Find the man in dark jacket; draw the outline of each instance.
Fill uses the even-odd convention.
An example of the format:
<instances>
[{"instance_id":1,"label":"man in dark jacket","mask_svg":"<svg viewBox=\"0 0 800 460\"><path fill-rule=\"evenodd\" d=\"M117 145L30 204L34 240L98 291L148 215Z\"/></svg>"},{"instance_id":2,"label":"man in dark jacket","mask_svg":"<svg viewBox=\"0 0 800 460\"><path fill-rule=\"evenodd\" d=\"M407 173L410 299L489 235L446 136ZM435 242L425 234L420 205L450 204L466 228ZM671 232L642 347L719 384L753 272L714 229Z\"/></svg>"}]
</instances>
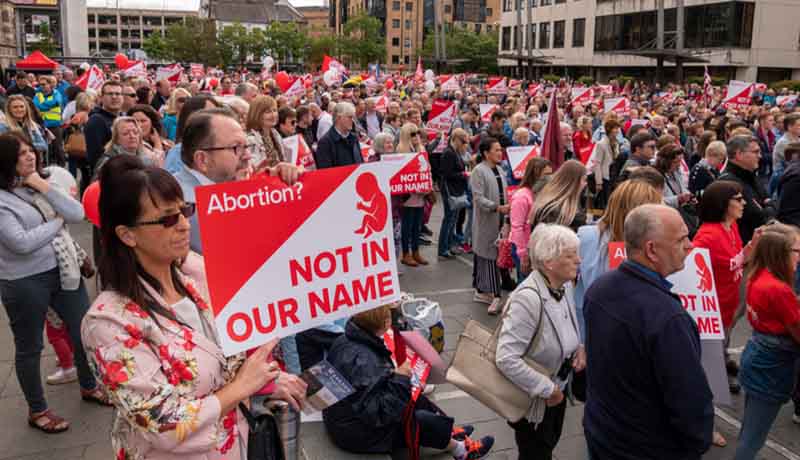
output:
<instances>
[{"instance_id":1,"label":"man in dark jacket","mask_svg":"<svg viewBox=\"0 0 800 460\"><path fill-rule=\"evenodd\" d=\"M800 227L800 190L800 143L792 143L787 146L785 150L785 154L788 166L780 180L778 189L779 197L780 195L777 218L780 222Z\"/></svg>"},{"instance_id":2,"label":"man in dark jacket","mask_svg":"<svg viewBox=\"0 0 800 460\"><path fill-rule=\"evenodd\" d=\"M753 136L734 136L727 143L728 163L719 179L737 182L742 186L745 200L745 207L742 217L737 223L742 240L745 245L751 240L756 229L764 224L775 214L773 206L767 192L757 178L756 173L758 169L761 156L761 149Z\"/></svg>"},{"instance_id":3,"label":"man in dark jacket","mask_svg":"<svg viewBox=\"0 0 800 460\"><path fill-rule=\"evenodd\" d=\"M108 81L101 87L100 105L94 108L90 113L84 131L86 141L88 162L93 171L98 160L105 151L105 145L111 140L112 134L112 127L114 119L118 116L122 108L123 101L122 88L120 82Z\"/></svg>"},{"instance_id":4,"label":"man in dark jacket","mask_svg":"<svg viewBox=\"0 0 800 460\"><path fill-rule=\"evenodd\" d=\"M16 94L20 94L32 100L35 96L36 92L33 87L30 86L27 78L27 74L22 71L18 71L15 77L15 85L9 87L7 91L7 96L15 95Z\"/></svg>"},{"instance_id":5,"label":"man in dark jacket","mask_svg":"<svg viewBox=\"0 0 800 460\"><path fill-rule=\"evenodd\" d=\"M334 119L334 126L320 139L314 156L317 169L357 164L363 163L359 141L353 131L353 125L355 114L355 108L350 102L341 102L336 104L333 115Z\"/></svg>"},{"instance_id":6,"label":"man in dark jacket","mask_svg":"<svg viewBox=\"0 0 800 460\"><path fill-rule=\"evenodd\" d=\"M624 233L628 260L617 269L598 278L587 291L583 308L586 322L587 382L588 397L584 415L584 431L591 458L597 460L698 460L711 445L714 417L711 392L701 361L701 348L698 331L694 321L684 309L678 297L670 292L671 286L665 277L683 269L685 258L692 247L686 226L677 210L663 205L643 205L632 211L625 220Z\"/></svg>"}]
</instances>

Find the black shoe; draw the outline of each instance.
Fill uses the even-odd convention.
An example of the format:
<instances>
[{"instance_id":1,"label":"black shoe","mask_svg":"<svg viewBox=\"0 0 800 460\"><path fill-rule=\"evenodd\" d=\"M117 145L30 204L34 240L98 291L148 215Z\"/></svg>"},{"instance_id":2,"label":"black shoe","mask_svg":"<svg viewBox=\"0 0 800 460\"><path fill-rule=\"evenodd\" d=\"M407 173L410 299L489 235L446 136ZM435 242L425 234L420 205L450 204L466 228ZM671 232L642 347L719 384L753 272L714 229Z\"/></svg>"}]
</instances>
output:
<instances>
[{"instance_id":1,"label":"black shoe","mask_svg":"<svg viewBox=\"0 0 800 460\"><path fill-rule=\"evenodd\" d=\"M449 252L444 252L446 253L442 253L438 254L438 257L444 259L450 259L454 257L454 255L453 254Z\"/></svg>"},{"instance_id":2,"label":"black shoe","mask_svg":"<svg viewBox=\"0 0 800 460\"><path fill-rule=\"evenodd\" d=\"M466 454L461 457L455 457L459 460L477 460L486 456L491 449L495 441L493 436L485 436L479 440L465 439L465 446L467 450Z\"/></svg>"},{"instance_id":3,"label":"black shoe","mask_svg":"<svg viewBox=\"0 0 800 460\"><path fill-rule=\"evenodd\" d=\"M726 363L726 370L728 375L734 377L738 377L739 370L739 366L737 362L731 359L729 359Z\"/></svg>"},{"instance_id":4,"label":"black shoe","mask_svg":"<svg viewBox=\"0 0 800 460\"><path fill-rule=\"evenodd\" d=\"M734 395L738 395L741 391L741 387L737 379L735 378L729 378L729 387L730 393Z\"/></svg>"},{"instance_id":5,"label":"black shoe","mask_svg":"<svg viewBox=\"0 0 800 460\"><path fill-rule=\"evenodd\" d=\"M423 235L432 236L433 234L432 230L426 225L423 225L421 232Z\"/></svg>"},{"instance_id":6,"label":"black shoe","mask_svg":"<svg viewBox=\"0 0 800 460\"><path fill-rule=\"evenodd\" d=\"M422 237L421 236L418 240L419 245L425 246L429 246L432 245L432 241L426 238Z\"/></svg>"},{"instance_id":7,"label":"black shoe","mask_svg":"<svg viewBox=\"0 0 800 460\"><path fill-rule=\"evenodd\" d=\"M458 441L462 441L471 435L474 431L474 427L471 425L463 425L461 426L454 426L451 438Z\"/></svg>"}]
</instances>

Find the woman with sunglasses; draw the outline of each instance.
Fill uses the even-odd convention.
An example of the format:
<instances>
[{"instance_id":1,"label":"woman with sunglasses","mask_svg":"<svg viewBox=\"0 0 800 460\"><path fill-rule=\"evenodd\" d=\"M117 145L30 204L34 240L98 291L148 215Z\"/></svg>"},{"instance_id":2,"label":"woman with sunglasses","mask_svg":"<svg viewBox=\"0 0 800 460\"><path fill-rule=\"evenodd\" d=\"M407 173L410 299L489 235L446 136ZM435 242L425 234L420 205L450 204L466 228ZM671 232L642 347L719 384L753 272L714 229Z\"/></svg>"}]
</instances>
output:
<instances>
[{"instance_id":1,"label":"woman with sunglasses","mask_svg":"<svg viewBox=\"0 0 800 460\"><path fill-rule=\"evenodd\" d=\"M122 156L110 159L101 172L100 208L102 241L105 250L100 262L101 292L83 321L81 335L96 378L104 384L116 409L111 431L111 440L115 458L143 460L182 458L192 460L246 459L247 424L237 405L263 388L268 391L280 372L276 362L267 359L277 341L262 346L246 360L240 354L225 359L219 346L202 270L196 277L187 276L180 267L189 255L189 218L195 213L194 204L184 202L181 188L176 179L163 169L145 165L136 157Z\"/></svg>"},{"instance_id":2,"label":"woman with sunglasses","mask_svg":"<svg viewBox=\"0 0 800 460\"><path fill-rule=\"evenodd\" d=\"M763 226L748 262L746 300L748 320L754 330L741 357L742 367L739 378L746 395L744 414L738 439L735 460L753 460L766 442L767 436L781 408L790 400L793 388L795 367L800 359L800 305L793 284L796 268L800 259L800 237L796 227L780 224Z\"/></svg>"},{"instance_id":3,"label":"woman with sunglasses","mask_svg":"<svg viewBox=\"0 0 800 460\"><path fill-rule=\"evenodd\" d=\"M740 301L740 284L743 276L745 253L736 221L743 215L744 203L741 186L734 181L715 181L706 188L700 203L699 214L702 223L693 241L695 247L708 249L710 256L721 316L725 333L725 354L728 372L729 387L732 393L739 393L740 388L736 376L737 365L727 353L730 334L735 324L734 317ZM721 434L715 432L713 441L715 445L723 447L727 444Z\"/></svg>"},{"instance_id":4,"label":"woman with sunglasses","mask_svg":"<svg viewBox=\"0 0 800 460\"><path fill-rule=\"evenodd\" d=\"M28 424L46 433L57 433L69 429L69 423L52 412L48 407L42 386L40 362L43 345L43 334L48 307L52 307L66 325L73 345L74 359L83 399L106 405L106 398L97 385L89 369L80 336L81 322L90 302L79 270L85 253L80 254L64 224L82 222L84 214L81 204L43 179L37 168L37 155L28 139L20 131L0 135L0 292L14 338L15 350L15 372L29 408Z\"/></svg>"}]
</instances>

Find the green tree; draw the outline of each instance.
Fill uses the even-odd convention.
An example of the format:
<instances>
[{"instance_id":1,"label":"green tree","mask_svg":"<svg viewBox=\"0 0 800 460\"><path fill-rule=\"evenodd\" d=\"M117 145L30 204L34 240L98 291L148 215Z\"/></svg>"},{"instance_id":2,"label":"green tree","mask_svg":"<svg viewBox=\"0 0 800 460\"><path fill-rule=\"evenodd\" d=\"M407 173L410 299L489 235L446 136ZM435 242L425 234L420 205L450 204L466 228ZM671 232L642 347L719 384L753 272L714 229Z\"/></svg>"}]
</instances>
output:
<instances>
[{"instance_id":1,"label":"green tree","mask_svg":"<svg viewBox=\"0 0 800 460\"><path fill-rule=\"evenodd\" d=\"M446 54L448 59L464 61L447 67L446 72L462 72L467 71L489 73L497 73L498 69L497 63L498 33L495 31L487 33L477 33L461 28L454 27L446 32ZM425 58L433 59L435 55L433 32L427 34L423 47L418 53Z\"/></svg>"},{"instance_id":2,"label":"green tree","mask_svg":"<svg viewBox=\"0 0 800 460\"><path fill-rule=\"evenodd\" d=\"M38 50L48 56L54 56L58 50L58 45L48 23L43 23L39 25L39 41L31 45L31 50Z\"/></svg>"},{"instance_id":3,"label":"green tree","mask_svg":"<svg viewBox=\"0 0 800 460\"><path fill-rule=\"evenodd\" d=\"M344 35L340 38L341 42L341 49L351 62L357 64L361 69L365 69L369 63L380 62L385 62L386 53L385 38L381 32L382 24L377 18L370 16L365 12L363 12L347 21L343 29Z\"/></svg>"},{"instance_id":4,"label":"green tree","mask_svg":"<svg viewBox=\"0 0 800 460\"><path fill-rule=\"evenodd\" d=\"M308 50L305 61L308 70L313 70L318 69L321 65L325 55L338 56L339 45L339 41L337 37L333 35L326 34L310 38L309 43Z\"/></svg>"},{"instance_id":5,"label":"green tree","mask_svg":"<svg viewBox=\"0 0 800 460\"><path fill-rule=\"evenodd\" d=\"M170 59L171 53L166 41L159 31L151 34L142 41L142 48L149 59L158 60L165 60Z\"/></svg>"},{"instance_id":6,"label":"green tree","mask_svg":"<svg viewBox=\"0 0 800 460\"><path fill-rule=\"evenodd\" d=\"M217 38L215 21L210 19L187 17L183 23L177 23L172 25L166 30L165 37L161 37L157 34L152 34L146 38L143 44L143 48L151 58L179 62L194 62L209 65L224 65L220 46Z\"/></svg>"},{"instance_id":7,"label":"green tree","mask_svg":"<svg viewBox=\"0 0 800 460\"><path fill-rule=\"evenodd\" d=\"M291 22L283 22L273 21L268 27L265 33L265 48L276 61L289 62L296 62L303 58L308 44L308 39L305 33L301 32L298 27L297 23Z\"/></svg>"},{"instance_id":8,"label":"green tree","mask_svg":"<svg viewBox=\"0 0 800 460\"><path fill-rule=\"evenodd\" d=\"M224 27L217 36L220 53L223 61L226 66L237 64L243 65L252 58L259 60L267 45L266 40L260 29L256 28L249 32L244 26L237 22L232 25Z\"/></svg>"}]
</instances>

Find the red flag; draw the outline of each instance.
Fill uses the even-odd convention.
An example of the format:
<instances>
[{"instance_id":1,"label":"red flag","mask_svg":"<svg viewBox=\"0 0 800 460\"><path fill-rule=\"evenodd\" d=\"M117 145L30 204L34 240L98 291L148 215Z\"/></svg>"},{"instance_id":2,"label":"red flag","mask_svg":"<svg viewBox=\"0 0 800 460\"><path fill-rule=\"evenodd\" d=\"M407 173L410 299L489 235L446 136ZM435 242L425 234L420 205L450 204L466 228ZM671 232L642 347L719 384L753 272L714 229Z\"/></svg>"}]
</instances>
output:
<instances>
[{"instance_id":1,"label":"red flag","mask_svg":"<svg viewBox=\"0 0 800 460\"><path fill-rule=\"evenodd\" d=\"M556 92L553 90L548 106L548 112L545 131L541 151L541 156L546 159L550 160L553 170L557 170L564 161L564 155L560 140L560 122L558 114L558 108L556 100Z\"/></svg>"}]
</instances>

